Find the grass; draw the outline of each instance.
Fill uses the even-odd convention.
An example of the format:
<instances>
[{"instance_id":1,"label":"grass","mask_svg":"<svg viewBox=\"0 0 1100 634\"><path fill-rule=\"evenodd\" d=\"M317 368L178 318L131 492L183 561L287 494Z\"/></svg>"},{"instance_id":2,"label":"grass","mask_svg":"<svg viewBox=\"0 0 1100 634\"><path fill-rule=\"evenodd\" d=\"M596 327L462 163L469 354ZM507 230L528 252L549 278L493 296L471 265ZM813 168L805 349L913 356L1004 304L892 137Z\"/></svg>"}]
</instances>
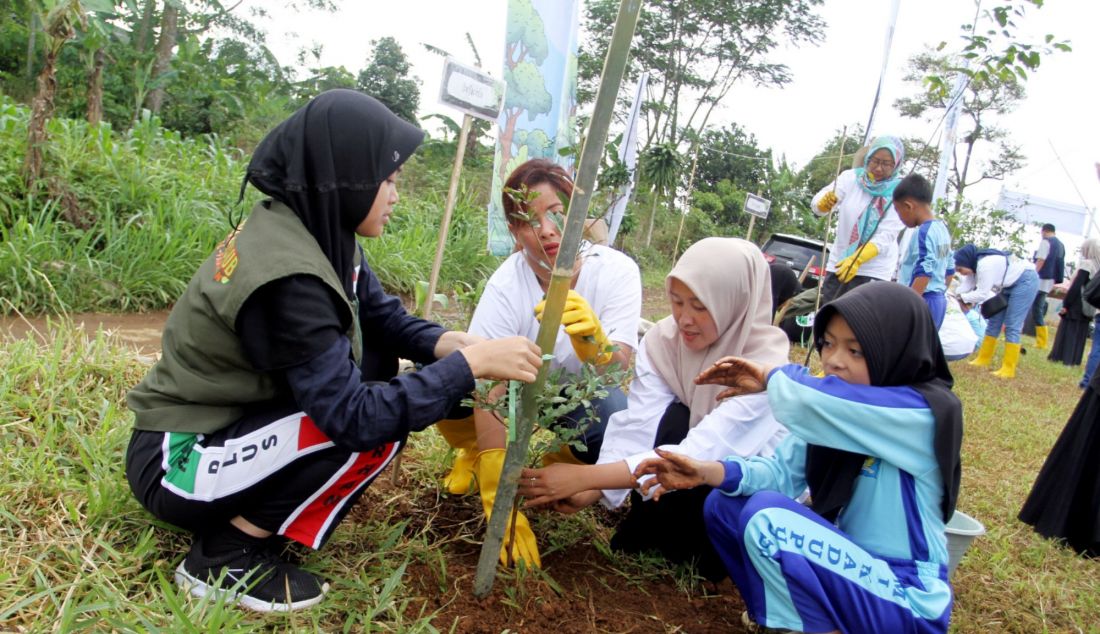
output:
<instances>
[{"instance_id":1,"label":"grass","mask_svg":"<svg viewBox=\"0 0 1100 634\"><path fill-rule=\"evenodd\" d=\"M332 595L317 609L285 616L261 616L184 595L170 579L189 542L184 534L154 521L131 497L122 469L132 419L123 402L124 393L146 370L130 351L103 335L90 340L72 325L56 324L45 343L26 339L0 343L0 440L5 448L0 464L0 630L138 630L207 631L224 628L347 631L447 631L480 604L467 603L473 569L462 562L476 558L482 526L477 501L444 502L435 486L448 452L437 434L417 434L398 489L380 479L323 550L305 555L307 566L333 583ZM1078 369L1051 364L1034 352L1024 357L1016 381L1002 381L963 363L954 363L958 391L966 407L965 472L959 508L982 521L989 533L975 542L955 575L956 599L953 632L1100 632L1100 562L1083 559L1035 534L1014 518L1043 461L1078 398ZM642 593L662 579L674 593L660 600L695 605L705 593L690 572L606 552L607 526L588 512L569 518L536 518L544 555L581 552L606 574L585 579L597 592L622 582ZM573 573L560 568L525 574L503 573L496 590L498 608L518 617L562 593Z\"/></svg>"},{"instance_id":2,"label":"grass","mask_svg":"<svg viewBox=\"0 0 1100 634\"><path fill-rule=\"evenodd\" d=\"M151 120L142 121L121 133L105 125L91 127L82 121L52 119L49 125L50 140L45 153L46 178L28 190L21 177L28 111L0 95L0 288L6 289L0 314L17 311L26 314L99 311L114 312L155 310L170 306L182 293L192 274L230 229L230 217L246 213L262 195L249 187L244 203L236 203L248 159L219 136L186 139ZM418 281L429 279L451 168L451 159L431 143L423 154L408 161L401 183L402 201L384 238L364 242L372 268L390 292L412 293ZM498 259L486 254L484 232L488 165L471 160L459 190L439 287L441 291L471 292L497 266Z\"/></svg>"}]
</instances>

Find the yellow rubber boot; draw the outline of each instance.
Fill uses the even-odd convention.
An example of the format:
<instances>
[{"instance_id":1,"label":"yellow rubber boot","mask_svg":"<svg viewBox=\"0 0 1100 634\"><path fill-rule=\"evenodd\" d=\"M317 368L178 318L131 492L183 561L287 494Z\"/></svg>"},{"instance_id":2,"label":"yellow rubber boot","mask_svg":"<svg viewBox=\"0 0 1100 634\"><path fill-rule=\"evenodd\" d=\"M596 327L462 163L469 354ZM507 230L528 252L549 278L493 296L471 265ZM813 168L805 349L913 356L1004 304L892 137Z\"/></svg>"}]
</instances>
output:
<instances>
[{"instance_id":1,"label":"yellow rubber boot","mask_svg":"<svg viewBox=\"0 0 1100 634\"><path fill-rule=\"evenodd\" d=\"M587 464L579 460L568 445L563 444L558 451L551 453L544 454L541 460L544 467L557 463L571 464L576 465L583 465Z\"/></svg>"},{"instance_id":2,"label":"yellow rubber boot","mask_svg":"<svg viewBox=\"0 0 1100 634\"><path fill-rule=\"evenodd\" d=\"M991 364L997 341L997 337L985 336L983 340L977 357L968 363L969 365L979 367L987 367Z\"/></svg>"},{"instance_id":3,"label":"yellow rubber boot","mask_svg":"<svg viewBox=\"0 0 1100 634\"><path fill-rule=\"evenodd\" d=\"M1049 331L1047 326L1035 326L1036 340L1036 347L1041 350L1046 350L1049 339Z\"/></svg>"},{"instance_id":4,"label":"yellow rubber boot","mask_svg":"<svg viewBox=\"0 0 1100 634\"><path fill-rule=\"evenodd\" d=\"M509 549L509 540L513 538L513 529L511 525L506 527L500 558L502 564L509 565L509 558L514 564L523 561L528 568L541 566L537 543L529 522L521 511L515 514L514 541L513 547ZM480 490L480 494L487 522L490 518L497 491L504 462L505 452L503 448L485 450L479 453L475 462L475 470ZM510 549L512 557L507 556Z\"/></svg>"},{"instance_id":5,"label":"yellow rubber boot","mask_svg":"<svg viewBox=\"0 0 1100 634\"><path fill-rule=\"evenodd\" d=\"M451 495L464 495L477 492L477 483L474 477L474 465L477 455L477 435L473 416L462 419L448 419L439 421L435 427L452 448L456 450L454 461L451 471L443 478L443 486Z\"/></svg>"},{"instance_id":6,"label":"yellow rubber boot","mask_svg":"<svg viewBox=\"0 0 1100 634\"><path fill-rule=\"evenodd\" d=\"M992 374L995 376L1008 379L1015 377L1021 349L1021 344L1017 343L1006 343L1004 355L1001 368Z\"/></svg>"}]
</instances>

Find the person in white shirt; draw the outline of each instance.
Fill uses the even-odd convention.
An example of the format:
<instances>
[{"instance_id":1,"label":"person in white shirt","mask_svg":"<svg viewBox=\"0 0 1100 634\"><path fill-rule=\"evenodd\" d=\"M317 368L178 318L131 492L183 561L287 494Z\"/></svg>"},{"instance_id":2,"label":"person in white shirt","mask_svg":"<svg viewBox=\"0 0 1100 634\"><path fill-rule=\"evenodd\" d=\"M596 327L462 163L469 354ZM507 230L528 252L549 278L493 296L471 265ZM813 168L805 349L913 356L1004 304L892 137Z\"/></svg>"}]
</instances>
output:
<instances>
[{"instance_id":1,"label":"person in white shirt","mask_svg":"<svg viewBox=\"0 0 1100 634\"><path fill-rule=\"evenodd\" d=\"M788 363L789 343L782 330L771 325L770 269L758 248L746 240L716 237L703 239L686 250L665 280L673 315L662 320L647 332L639 348L627 408L611 417L596 466L558 464L522 472L519 491L531 506L550 505L562 512L574 512L601 500L608 508L619 507L630 495L632 508L611 542L613 549L629 552L656 549L673 561L694 560L703 576L717 580L727 575L711 547L703 525L702 505L707 492L684 492L664 497L659 502L645 501L634 488L633 470L659 446L709 461L729 456L770 455L787 432L773 417L764 394L718 401L715 387L695 385L694 378L724 355L737 354L774 364Z\"/></svg>"},{"instance_id":2,"label":"person in white shirt","mask_svg":"<svg viewBox=\"0 0 1100 634\"><path fill-rule=\"evenodd\" d=\"M1007 302L1002 309L992 314L987 310L981 311L988 321L984 337L978 355L969 365L987 367L991 365L998 338L1003 326L1006 344L1001 368L994 373L998 377L1011 379L1015 376L1020 354L1020 336L1027 313L1031 308L1039 286L1039 278L1033 266L1005 252L994 249L978 249L974 244L968 244L955 251L956 274L961 278L957 291L959 298L969 306L980 306L1001 292Z\"/></svg>"},{"instance_id":3,"label":"person in white shirt","mask_svg":"<svg viewBox=\"0 0 1100 634\"><path fill-rule=\"evenodd\" d=\"M545 298L560 245L564 218L564 202L571 196L574 186L566 170L549 160L533 159L517 167L505 182L502 202L517 248L490 277L473 315L469 332L491 339L520 335L536 340ZM573 278L550 363L552 371L562 367L567 373L579 373L583 364L594 364L599 370L617 366L629 368L636 344L641 307L640 271L633 259L614 249L584 242L573 266ZM489 410L475 409L471 419L443 421L436 426L456 451L455 464L443 483L450 492L459 496L479 489L486 517L490 515L503 464L508 431L502 420ZM563 461L579 464L593 464L599 454L607 422L613 413L626 407L626 396L615 386L604 398L591 401L597 417L588 416L588 408L580 407L559 419L559 424L581 430L582 451L563 446L558 453L543 457L546 462ZM516 516L512 560L536 566L541 565L536 540L526 517L521 512ZM506 389L502 383L488 397L497 400ZM508 564L507 544L501 552L501 562Z\"/></svg>"},{"instance_id":4,"label":"person in white shirt","mask_svg":"<svg viewBox=\"0 0 1100 634\"><path fill-rule=\"evenodd\" d=\"M823 304L860 285L875 280L891 281L897 268L898 254L897 238L904 226L893 205L892 197L894 189L901 181L900 171L904 158L904 145L898 137L880 136L873 140L867 150L862 167L842 172L835 181L821 189L812 199L811 208L816 215L824 216L836 209L838 214L836 234L830 250L822 292Z\"/></svg>"}]
</instances>

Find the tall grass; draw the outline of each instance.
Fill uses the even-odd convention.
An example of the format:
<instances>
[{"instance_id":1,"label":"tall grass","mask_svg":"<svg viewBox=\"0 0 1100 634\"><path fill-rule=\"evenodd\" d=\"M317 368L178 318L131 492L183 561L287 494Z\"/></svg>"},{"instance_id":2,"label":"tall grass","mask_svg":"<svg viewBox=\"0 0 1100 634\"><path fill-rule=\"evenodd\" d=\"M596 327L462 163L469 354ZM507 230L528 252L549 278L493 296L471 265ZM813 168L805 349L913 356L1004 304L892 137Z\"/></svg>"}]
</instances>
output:
<instances>
[{"instance_id":1,"label":"tall grass","mask_svg":"<svg viewBox=\"0 0 1100 634\"><path fill-rule=\"evenodd\" d=\"M50 122L46 162L47 179L27 191L19 175L26 137L27 110L0 97L0 287L6 300L0 310L30 313L149 310L169 306L182 292L193 272L230 228L229 217L248 210L261 194L250 188L245 203L235 205L247 158L216 135L187 140L147 118L122 134L105 125L91 127L82 121L55 119ZM384 238L365 242L372 268L391 292L411 292L418 280L428 280L444 204L449 166L442 152L432 151L433 160L411 160L401 203ZM460 280L473 287L495 267L497 260L486 254L483 181L488 181L484 165L476 165L462 184L439 288L449 290Z\"/></svg>"},{"instance_id":2,"label":"tall grass","mask_svg":"<svg viewBox=\"0 0 1100 634\"><path fill-rule=\"evenodd\" d=\"M6 307L28 313L97 310L138 310L164 307L180 295L194 269L228 230L227 213L233 206L242 171L239 154L214 137L186 140L146 119L121 135L106 125L91 128L85 122L55 119L49 125L50 142L46 154L47 180L28 191L22 186L15 157L24 151L27 112L10 102L0 101L0 165L14 167L0 182L0 285L5 289Z\"/></svg>"}]
</instances>

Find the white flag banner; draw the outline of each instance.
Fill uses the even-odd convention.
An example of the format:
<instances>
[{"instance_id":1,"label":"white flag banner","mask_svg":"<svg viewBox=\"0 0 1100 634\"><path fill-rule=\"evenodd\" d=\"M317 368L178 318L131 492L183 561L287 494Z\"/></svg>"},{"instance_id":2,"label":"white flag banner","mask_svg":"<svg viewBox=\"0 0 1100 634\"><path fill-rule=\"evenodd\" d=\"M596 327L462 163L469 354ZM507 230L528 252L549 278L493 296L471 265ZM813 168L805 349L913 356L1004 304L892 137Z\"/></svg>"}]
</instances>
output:
<instances>
[{"instance_id":1,"label":"white flag banner","mask_svg":"<svg viewBox=\"0 0 1100 634\"><path fill-rule=\"evenodd\" d=\"M877 109L883 86L885 77L888 67L893 38L895 31L900 5L900 0L893 0L891 12L886 31L882 64L880 71L880 75L866 129L863 145L867 146L874 137L872 136Z\"/></svg>"},{"instance_id":2,"label":"white flag banner","mask_svg":"<svg viewBox=\"0 0 1100 634\"><path fill-rule=\"evenodd\" d=\"M1083 236L1089 217L1089 211L1086 207L1038 197L1024 193L1002 190L997 201L996 208L1006 211L1024 225L1048 223L1055 225L1059 233L1065 232Z\"/></svg>"},{"instance_id":3,"label":"white flag banner","mask_svg":"<svg viewBox=\"0 0 1100 634\"><path fill-rule=\"evenodd\" d=\"M636 175L637 153L638 123L642 101L648 78L648 73L642 73L638 81L632 106L628 117L623 139L618 149L618 157L626 166L630 173L630 178L627 184L621 188L619 195L611 211L609 223L608 240L608 245L613 246L628 204L632 196Z\"/></svg>"}]
</instances>

